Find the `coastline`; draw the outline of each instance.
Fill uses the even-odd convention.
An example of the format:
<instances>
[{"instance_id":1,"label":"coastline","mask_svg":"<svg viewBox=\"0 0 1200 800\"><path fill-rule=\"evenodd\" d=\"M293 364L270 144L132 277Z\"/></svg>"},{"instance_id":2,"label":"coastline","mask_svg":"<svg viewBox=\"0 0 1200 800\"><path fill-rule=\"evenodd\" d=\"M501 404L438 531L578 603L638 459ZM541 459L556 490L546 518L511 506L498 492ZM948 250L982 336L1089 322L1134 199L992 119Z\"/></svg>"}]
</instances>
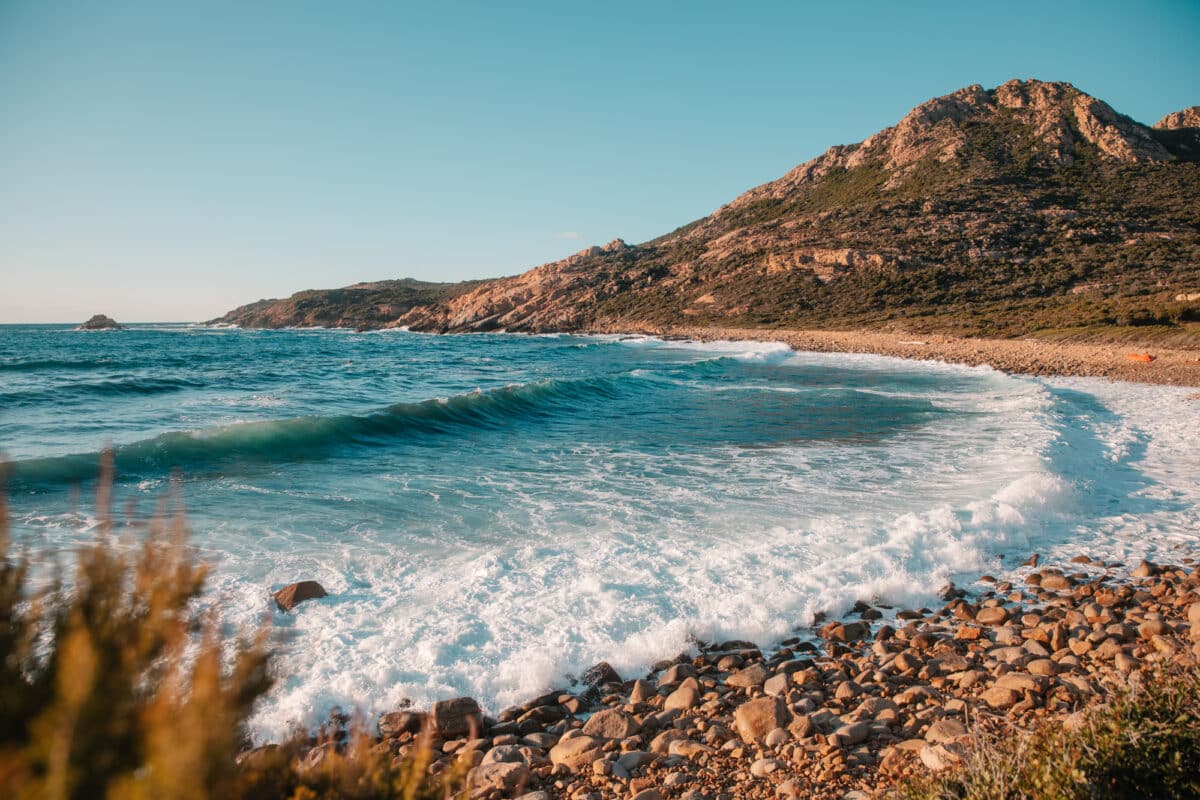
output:
<instances>
[{"instance_id":1,"label":"coastline","mask_svg":"<svg viewBox=\"0 0 1200 800\"><path fill-rule=\"evenodd\" d=\"M966 590L947 585L934 608L896 609L861 603L842 620L820 620L766 653L744 640L697 645L696 653L660 662L644 677L620 676L604 661L587 672L581 685L548 692L486 720L474 699L456 698L437 702L429 712L397 710L379 718L379 743L401 758L412 754L430 734L435 774L467 760L472 798L607 800L855 799L888 796L905 779L944 774L999 743L1047 725L1079 726L1094 712L1164 676L1194 674L1200 652L1200 569L1189 555L1174 564L1103 562L1081 553L1063 563L1039 566L1037 554L1002 578L983 576Z\"/></svg>"},{"instance_id":2,"label":"coastline","mask_svg":"<svg viewBox=\"0 0 1200 800\"><path fill-rule=\"evenodd\" d=\"M706 342L719 341L748 341L781 342L798 351L871 354L918 360L935 360L971 366L985 365L1007 373L1041 376L1097 377L1115 381L1200 388L1200 351L1134 345L1046 342L1029 339L992 339L957 337L939 334L919 335L858 330L844 331L641 325L605 325L587 329L581 333L651 335L666 338L683 338ZM1130 360L1129 355L1149 353L1156 359L1150 363Z\"/></svg>"},{"instance_id":3,"label":"coastline","mask_svg":"<svg viewBox=\"0 0 1200 800\"><path fill-rule=\"evenodd\" d=\"M695 653L660 662L644 677L618 676L603 661L588 672L592 679L570 689L553 691L501 712L485 735L433 742L444 754L444 769L462 753L474 763L472 797L707 800L714 798L863 798L887 795L901 779L951 770L990 737L1009 737L1044 724L1073 724L1117 693L1134 690L1161 669L1194 669L1200 650L1200 570L1189 556L1179 566L1102 562L1082 553L1062 563L1038 566L1038 556L996 578L982 575L965 590L949 586L942 590L943 606L918 609L876 608L863 603L842 619L818 622L763 650L743 641L700 644ZM980 366L1022 375L1092 377L1147 384L1200 387L1200 352L1153 349L1157 361L1147 364L1125 359L1137 347L850 332L640 326L586 330L587 334L638 334L670 339L782 342L795 350L870 354ZM416 741L417 720L438 728L449 710L470 700L462 698L440 702L426 715L406 710L382 715L381 740L402 754Z\"/></svg>"}]
</instances>

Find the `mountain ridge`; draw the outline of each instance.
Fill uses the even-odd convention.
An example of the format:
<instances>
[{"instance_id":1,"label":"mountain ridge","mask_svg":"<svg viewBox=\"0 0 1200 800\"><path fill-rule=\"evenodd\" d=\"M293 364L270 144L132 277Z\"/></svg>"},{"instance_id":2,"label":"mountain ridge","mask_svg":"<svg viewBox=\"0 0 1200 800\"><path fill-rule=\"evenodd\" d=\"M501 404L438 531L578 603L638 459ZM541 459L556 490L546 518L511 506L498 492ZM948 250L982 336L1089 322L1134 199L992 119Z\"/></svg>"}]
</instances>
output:
<instances>
[{"instance_id":1,"label":"mountain ridge","mask_svg":"<svg viewBox=\"0 0 1200 800\"><path fill-rule=\"evenodd\" d=\"M1067 83L1013 80L989 90L975 84L920 104L895 124L855 144L837 145L774 180L751 188L707 216L637 246L618 239L511 277L443 287L434 295L424 294L387 323L374 316L367 324L435 332L510 331L577 331L671 324L788 327L897 327L944 330L972 335L1017 335L1046 328L1097 325L1187 324L1200 317L1191 300L1176 301L1200 290L1200 106L1173 112L1149 128Z\"/></svg>"}]
</instances>

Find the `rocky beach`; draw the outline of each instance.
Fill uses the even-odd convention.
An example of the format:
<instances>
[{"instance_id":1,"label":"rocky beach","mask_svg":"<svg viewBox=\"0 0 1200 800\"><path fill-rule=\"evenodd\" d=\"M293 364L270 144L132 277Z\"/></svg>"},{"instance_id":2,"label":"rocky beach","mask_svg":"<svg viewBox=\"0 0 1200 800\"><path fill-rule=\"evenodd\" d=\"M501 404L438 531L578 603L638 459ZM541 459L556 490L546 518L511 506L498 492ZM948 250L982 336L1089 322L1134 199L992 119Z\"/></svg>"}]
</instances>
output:
<instances>
[{"instance_id":1,"label":"rocky beach","mask_svg":"<svg viewBox=\"0 0 1200 800\"><path fill-rule=\"evenodd\" d=\"M1063 564L1043 565L1036 555L1001 579L986 575L970 586L942 588L943 606L902 610L860 603L847 618L797 627L796 635L765 652L747 642L696 643L694 651L660 663L647 675L619 675L606 663L596 664L576 686L547 693L486 719L473 698L444 699L426 713L406 709L384 714L378 721L379 745L401 758L419 744L435 751L434 774L467 761L472 798L691 800L887 797L905 777L952 769L971 749L999 737L1019 736L1044 725L1079 726L1089 710L1171 670L1193 670L1200 651L1200 571L1193 557L1182 555L1176 564L1102 562L1083 553ZM309 751L305 763L315 768L332 744Z\"/></svg>"},{"instance_id":2,"label":"rocky beach","mask_svg":"<svg viewBox=\"0 0 1200 800\"><path fill-rule=\"evenodd\" d=\"M1200 349L1157 347L1145 342L1130 344L1050 341L1026 338L1003 339L853 330L840 331L637 325L600 327L596 333L644 334L706 342L719 341L781 342L798 351L813 352L874 354L909 359L940 361L971 366L985 365L1007 373L1042 376L1094 377L1145 384L1184 386L1200 386Z\"/></svg>"}]
</instances>

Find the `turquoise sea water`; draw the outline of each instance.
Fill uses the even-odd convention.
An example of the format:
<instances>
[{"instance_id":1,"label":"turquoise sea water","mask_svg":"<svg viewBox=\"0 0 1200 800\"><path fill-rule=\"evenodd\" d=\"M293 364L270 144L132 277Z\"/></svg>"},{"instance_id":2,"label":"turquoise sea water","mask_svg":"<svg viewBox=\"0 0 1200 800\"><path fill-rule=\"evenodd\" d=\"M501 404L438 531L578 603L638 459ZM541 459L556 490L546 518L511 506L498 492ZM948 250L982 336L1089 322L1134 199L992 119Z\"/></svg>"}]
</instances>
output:
<instances>
[{"instance_id":1,"label":"turquoise sea water","mask_svg":"<svg viewBox=\"0 0 1200 800\"><path fill-rule=\"evenodd\" d=\"M62 558L95 531L86 492L103 445L115 447L120 499L148 514L178 469L196 549L216 566L210 596L231 624L250 625L269 612L268 591L292 580L317 578L333 596L275 619L282 632L281 683L255 716L259 736L277 735L292 721L312 723L336 705L380 712L408 697L422 704L451 694L472 693L494 709L554 685L603 657L628 673L687 648L694 637L738 636L769 645L822 609L843 610L859 598L897 604L929 602L943 582L1001 570L1030 552L1087 547L1110 557L1167 550L1197 536L1197 405L1186 391L1085 381L1039 381L977 369L863 356L800 354L771 344L666 342L642 337L426 336L401 332L259 331L161 324L117 332L80 332L68 326L0 326L0 447L13 463L9 489L17 538L44 556Z\"/></svg>"}]
</instances>

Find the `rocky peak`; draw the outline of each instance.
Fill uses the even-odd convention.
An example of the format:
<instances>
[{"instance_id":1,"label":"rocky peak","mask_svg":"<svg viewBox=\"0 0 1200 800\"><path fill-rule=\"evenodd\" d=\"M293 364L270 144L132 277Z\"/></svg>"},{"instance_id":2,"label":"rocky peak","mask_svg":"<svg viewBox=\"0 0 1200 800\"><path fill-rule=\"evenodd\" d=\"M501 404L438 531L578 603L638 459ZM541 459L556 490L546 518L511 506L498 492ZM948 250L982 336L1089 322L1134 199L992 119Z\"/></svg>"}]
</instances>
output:
<instances>
[{"instance_id":1,"label":"rocky peak","mask_svg":"<svg viewBox=\"0 0 1200 800\"><path fill-rule=\"evenodd\" d=\"M897 123L856 144L834 146L817 158L798 166L779 179L750 190L721 210L733 209L755 202L785 197L835 171L852 169L876 163L889 173L885 189L899 184L917 164L931 157L946 164L967 152L969 141L967 125L992 127L1002 133L1002 138L1010 141L1013 122L1027 130L1035 159L1050 165L1068 166L1075 161L1077 144L1084 141L1096 147L1104 156L1125 163L1167 162L1174 157L1147 127L1113 110L1109 105L1085 93L1069 83L1032 80L1012 80L988 91L978 84L920 103Z\"/></svg>"},{"instance_id":2,"label":"rocky peak","mask_svg":"<svg viewBox=\"0 0 1200 800\"><path fill-rule=\"evenodd\" d=\"M1200 104L1168 114L1155 124L1154 128L1160 130L1174 130L1188 128L1200 128Z\"/></svg>"}]
</instances>

